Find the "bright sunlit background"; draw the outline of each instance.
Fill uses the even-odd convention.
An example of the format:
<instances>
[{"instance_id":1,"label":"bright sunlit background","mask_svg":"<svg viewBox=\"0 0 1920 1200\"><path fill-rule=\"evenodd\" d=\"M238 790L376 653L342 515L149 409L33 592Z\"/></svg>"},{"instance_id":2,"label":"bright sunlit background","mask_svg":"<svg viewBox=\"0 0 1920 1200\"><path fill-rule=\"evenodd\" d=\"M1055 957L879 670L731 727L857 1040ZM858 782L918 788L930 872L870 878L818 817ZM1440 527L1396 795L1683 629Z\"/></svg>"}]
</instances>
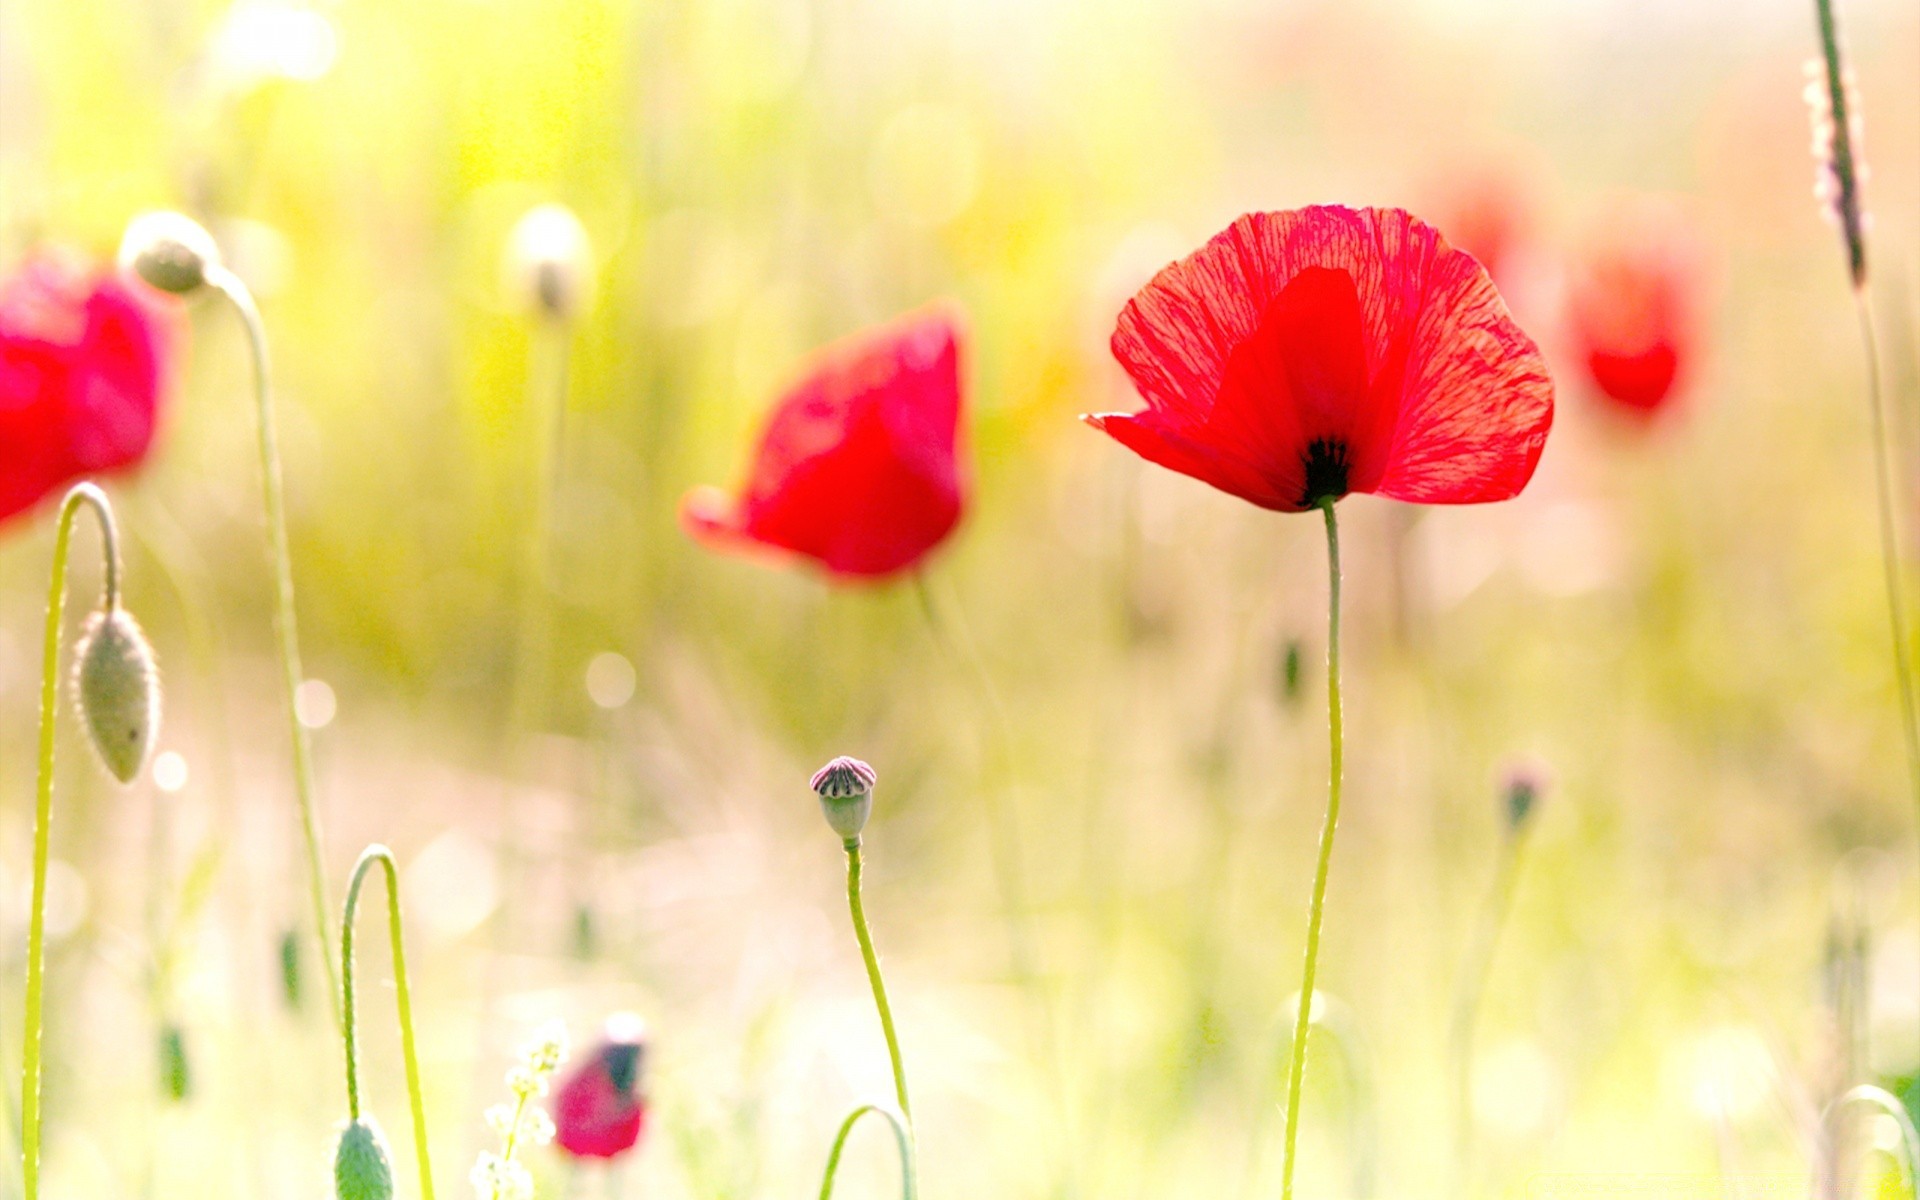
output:
<instances>
[{"instance_id":1,"label":"bright sunlit background","mask_svg":"<svg viewBox=\"0 0 1920 1200\"><path fill-rule=\"evenodd\" d=\"M1525 757L1551 772L1487 990L1470 1090L1484 1197L1805 1195L1815 1116L1842 1076L1829 927L1864 914L1868 1065L1892 1086L1920 1065L1920 890L1886 639L1860 349L1838 235L1816 208L1801 64L1816 51L1811 1L567 0L0 0L0 269L49 242L110 258L130 215L164 206L202 219L260 299L275 354L307 675L297 715L314 733L335 899L361 846L383 840L401 860L441 1191L457 1196L526 1032L557 1015L584 1041L609 1011L637 1009L653 1026L651 1130L637 1159L608 1180L536 1157L543 1196L724 1200L809 1197L842 1114L891 1086L810 771L843 752L879 770L867 897L913 1071L928 1199L1178 1200L1276 1195L1284 1039L1325 781L1325 562L1318 520L1267 514L1134 459L1073 417L1137 404L1105 344L1126 297L1241 212L1327 201L1408 206L1448 232L1497 211L1514 229L1500 285L1555 367L1560 409L1538 478L1513 504L1420 512L1362 496L1347 503L1348 794L1321 976L1339 1041L1315 1041L1300 1179L1305 1197L1446 1197L1453 1149L1445 1045L1457 975L1497 863L1504 772ZM307 928L275 663L244 338L225 308L197 306L151 463L111 486L129 542L128 587L168 681L161 752L135 787L116 789L63 732L51 894L47 1194L276 1200L326 1195L329 1135L346 1108L318 958L300 940L301 1009L284 998L281 940ZM941 296L966 308L975 506L925 579L939 631L910 584L859 590L695 547L674 517L688 486L736 481L765 408L811 347ZM1901 0L1849 0L1842 13L1863 99L1875 294L1910 528L1920 363L1920 10ZM1563 328L1564 283L1622 216L1656 207L1697 259L1704 327L1678 397L1649 423L1597 400ZM17 1080L39 623L52 526L45 509L0 528L0 1060ZM547 201L577 213L594 263L578 327L560 337L527 316L507 249L516 221ZM411 1154L384 942L364 939L366 1083L411 1195ZM547 669L518 668L531 520L554 522ZM887 1141L857 1134L842 1195L891 1195ZM551 504L538 477L539 411L567 383ZM165 1098L159 1044L169 1024L187 1039L190 1094ZM1013 812L1020 859L997 874L988 813Z\"/></svg>"}]
</instances>

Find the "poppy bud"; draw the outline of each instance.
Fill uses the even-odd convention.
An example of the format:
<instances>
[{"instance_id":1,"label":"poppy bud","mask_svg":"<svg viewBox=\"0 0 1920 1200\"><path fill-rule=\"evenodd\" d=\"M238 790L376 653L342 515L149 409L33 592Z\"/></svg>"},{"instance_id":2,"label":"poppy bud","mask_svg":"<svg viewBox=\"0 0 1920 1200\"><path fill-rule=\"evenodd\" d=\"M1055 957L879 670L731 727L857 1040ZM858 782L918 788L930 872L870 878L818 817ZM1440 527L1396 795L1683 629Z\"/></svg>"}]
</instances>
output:
<instances>
[{"instance_id":1,"label":"poppy bud","mask_svg":"<svg viewBox=\"0 0 1920 1200\"><path fill-rule=\"evenodd\" d=\"M1300 699L1304 673L1302 644L1298 638L1291 638L1285 644L1281 666L1281 683L1283 699L1289 703L1296 702Z\"/></svg>"},{"instance_id":2,"label":"poppy bud","mask_svg":"<svg viewBox=\"0 0 1920 1200\"><path fill-rule=\"evenodd\" d=\"M613 1159L631 1150L639 1141L645 1121L644 1078L646 1047L645 1022L631 1013L621 1013L608 1020L603 1041L559 1087L555 1096L556 1145L576 1158Z\"/></svg>"},{"instance_id":3,"label":"poppy bud","mask_svg":"<svg viewBox=\"0 0 1920 1200\"><path fill-rule=\"evenodd\" d=\"M176 1023L168 1022L161 1031L160 1046L160 1064L162 1085L167 1097L175 1101L184 1100L190 1092L190 1075L183 1029Z\"/></svg>"},{"instance_id":4,"label":"poppy bud","mask_svg":"<svg viewBox=\"0 0 1920 1200\"><path fill-rule=\"evenodd\" d=\"M515 225L509 237L505 266L508 284L517 301L526 308L557 321L569 321L586 306L591 284L591 252L585 228L569 209L556 203L545 203L530 209Z\"/></svg>"},{"instance_id":5,"label":"poppy bud","mask_svg":"<svg viewBox=\"0 0 1920 1200\"><path fill-rule=\"evenodd\" d=\"M390 1156L384 1136L370 1117L346 1123L342 1128L335 1153L334 1172L337 1200L392 1200L394 1193Z\"/></svg>"},{"instance_id":6,"label":"poppy bud","mask_svg":"<svg viewBox=\"0 0 1920 1200\"><path fill-rule=\"evenodd\" d=\"M812 776L811 785L818 795L827 822L845 841L852 842L858 839L870 816L876 773L866 762L842 755L831 761Z\"/></svg>"},{"instance_id":7,"label":"poppy bud","mask_svg":"<svg viewBox=\"0 0 1920 1200\"><path fill-rule=\"evenodd\" d=\"M141 215L129 223L119 251L119 265L156 289L178 295L194 292L205 284L209 271L221 263L218 247L209 233L190 218L175 212L159 211Z\"/></svg>"},{"instance_id":8,"label":"poppy bud","mask_svg":"<svg viewBox=\"0 0 1920 1200\"><path fill-rule=\"evenodd\" d=\"M280 969L280 980L283 1000L289 1009L298 1011L302 1006L302 978L299 948L299 932L289 928L280 937L278 958Z\"/></svg>"},{"instance_id":9,"label":"poppy bud","mask_svg":"<svg viewBox=\"0 0 1920 1200\"><path fill-rule=\"evenodd\" d=\"M1547 773L1543 767L1531 763L1518 765L1509 770L1503 788L1507 829L1510 834L1516 834L1524 829L1548 783Z\"/></svg>"},{"instance_id":10,"label":"poppy bud","mask_svg":"<svg viewBox=\"0 0 1920 1200\"><path fill-rule=\"evenodd\" d=\"M136 621L123 609L114 606L88 617L77 649L76 690L81 714L97 753L108 770L122 783L131 783L144 767L158 727L160 715L160 689L153 654Z\"/></svg>"}]
</instances>

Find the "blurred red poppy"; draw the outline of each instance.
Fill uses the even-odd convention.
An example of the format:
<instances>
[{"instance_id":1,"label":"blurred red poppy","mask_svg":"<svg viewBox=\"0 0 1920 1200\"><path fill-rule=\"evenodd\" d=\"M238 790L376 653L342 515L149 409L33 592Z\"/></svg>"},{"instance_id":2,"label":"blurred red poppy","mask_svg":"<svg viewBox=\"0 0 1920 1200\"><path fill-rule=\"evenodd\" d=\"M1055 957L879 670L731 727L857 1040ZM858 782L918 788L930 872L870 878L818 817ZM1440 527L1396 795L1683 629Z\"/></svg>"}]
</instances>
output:
<instances>
[{"instance_id":1,"label":"blurred red poppy","mask_svg":"<svg viewBox=\"0 0 1920 1200\"><path fill-rule=\"evenodd\" d=\"M163 313L110 274L92 271L65 255L42 251L25 262L0 288L0 521L23 511L77 478L134 466L144 458L152 442L171 334Z\"/></svg>"},{"instance_id":2,"label":"blurred red poppy","mask_svg":"<svg viewBox=\"0 0 1920 1200\"><path fill-rule=\"evenodd\" d=\"M1142 413L1085 418L1143 457L1271 510L1302 511L1355 491L1420 503L1472 503L1510 498L1527 485L1541 453L1552 418L1552 387L1537 347L1513 322L1483 266L1404 210L1326 206L1243 216L1196 253L1162 270L1122 311L1111 348L1149 405Z\"/></svg>"},{"instance_id":3,"label":"blurred red poppy","mask_svg":"<svg viewBox=\"0 0 1920 1200\"><path fill-rule=\"evenodd\" d=\"M1673 218L1642 213L1620 220L1571 272L1567 296L1567 321L1572 345L1597 391L1627 411L1644 417L1660 410L1678 393L1699 347L1695 316L1700 286L1698 264L1689 239Z\"/></svg>"},{"instance_id":4,"label":"blurred red poppy","mask_svg":"<svg viewBox=\"0 0 1920 1200\"><path fill-rule=\"evenodd\" d=\"M962 516L968 487L960 450L960 328L951 310L935 308L910 315L825 350L805 377L779 400L762 436L747 483L737 498L708 487L693 490L682 503L682 524L698 539L721 548L766 547L812 559L836 577L881 578L912 568L947 537Z\"/></svg>"},{"instance_id":5,"label":"blurred red poppy","mask_svg":"<svg viewBox=\"0 0 1920 1200\"><path fill-rule=\"evenodd\" d=\"M608 1022L606 1036L590 1055L556 1090L553 1107L556 1145L573 1157L612 1159L634 1148L643 1132L646 1111L642 1087L646 1048L644 1027L637 1018L621 1014Z\"/></svg>"}]
</instances>

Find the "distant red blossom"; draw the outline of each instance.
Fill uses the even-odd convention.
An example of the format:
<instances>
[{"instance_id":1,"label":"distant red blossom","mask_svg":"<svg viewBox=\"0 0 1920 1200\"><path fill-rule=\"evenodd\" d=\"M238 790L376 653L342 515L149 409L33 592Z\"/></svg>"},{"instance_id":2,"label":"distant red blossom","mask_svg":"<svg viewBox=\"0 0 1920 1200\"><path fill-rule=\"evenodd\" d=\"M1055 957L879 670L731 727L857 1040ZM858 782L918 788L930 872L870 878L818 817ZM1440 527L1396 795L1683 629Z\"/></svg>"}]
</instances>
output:
<instances>
[{"instance_id":1,"label":"distant red blossom","mask_svg":"<svg viewBox=\"0 0 1920 1200\"><path fill-rule=\"evenodd\" d=\"M24 511L75 479L131 467L143 460L152 444L173 332L163 311L113 276L63 254L42 251L27 259L0 287L0 521Z\"/></svg>"},{"instance_id":2,"label":"distant red blossom","mask_svg":"<svg viewBox=\"0 0 1920 1200\"><path fill-rule=\"evenodd\" d=\"M1192 255L1165 268L1123 309L1111 348L1149 406L1142 413L1090 415L1087 420L1145 458L1267 509L1298 512L1357 491L1418 503L1451 504L1502 500L1521 492L1533 474L1551 424L1554 392L1537 346L1515 325L1484 268L1426 224L1402 210L1323 206L1243 216Z\"/></svg>"},{"instance_id":3,"label":"distant red blossom","mask_svg":"<svg viewBox=\"0 0 1920 1200\"><path fill-rule=\"evenodd\" d=\"M1598 393L1633 415L1648 416L1664 408L1681 393L1700 353L1699 310L1702 286L1700 264L1689 234L1674 218L1645 210L1621 217L1571 271L1567 291L1567 323L1573 348Z\"/></svg>"},{"instance_id":4,"label":"distant red blossom","mask_svg":"<svg viewBox=\"0 0 1920 1200\"><path fill-rule=\"evenodd\" d=\"M623 1015L609 1021L605 1038L558 1088L554 1098L555 1143L562 1151L576 1158L614 1159L635 1148L643 1132L646 1112L643 1084L646 1046L644 1028L637 1019Z\"/></svg>"},{"instance_id":5,"label":"distant red blossom","mask_svg":"<svg viewBox=\"0 0 1920 1200\"><path fill-rule=\"evenodd\" d=\"M964 512L969 484L962 454L961 328L951 309L938 307L912 314L823 350L805 376L778 401L763 433L747 480L737 497L706 487L689 493L682 505L682 523L693 536L720 549L767 548L812 560L832 575L852 579L880 579L914 568L952 532Z\"/></svg>"}]
</instances>

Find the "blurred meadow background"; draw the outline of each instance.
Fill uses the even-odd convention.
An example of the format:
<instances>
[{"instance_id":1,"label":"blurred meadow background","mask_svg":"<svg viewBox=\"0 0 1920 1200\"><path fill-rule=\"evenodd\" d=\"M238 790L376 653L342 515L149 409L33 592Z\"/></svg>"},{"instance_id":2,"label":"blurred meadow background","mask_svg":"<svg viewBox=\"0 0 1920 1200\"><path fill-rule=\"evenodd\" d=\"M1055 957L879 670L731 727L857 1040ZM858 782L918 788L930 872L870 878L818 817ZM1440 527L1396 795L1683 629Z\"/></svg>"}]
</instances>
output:
<instances>
[{"instance_id":1,"label":"blurred meadow background","mask_svg":"<svg viewBox=\"0 0 1920 1200\"><path fill-rule=\"evenodd\" d=\"M1549 773L1488 981L1470 1084L1482 1197L1807 1195L1815 1114L1849 1074L1898 1083L1920 1066L1920 899L1880 576L1862 357L1837 234L1813 202L1802 63L1817 52L1811 2L1070 0L238 0L0 0L0 267L47 243L110 259L129 216L159 206L201 219L258 296L273 344L320 803L334 901L361 846L383 840L399 857L441 1190L456 1195L527 1030L561 1016L582 1045L608 1011L634 1009L652 1026L647 1140L609 1177L534 1156L542 1194L716 1200L810 1196L841 1115L890 1091L887 1064L808 773L843 752L879 770L867 896L916 1086L924 1189L935 1197L1241 1197L1273 1193L1287 1025L1325 779L1325 564L1317 518L1271 515L1136 460L1073 419L1139 404L1105 346L1126 297L1241 212L1323 202L1405 205L1463 243L1498 240L1500 288L1553 367L1559 411L1538 476L1511 504L1421 511L1364 496L1347 503L1348 789L1320 985L1363 1083L1316 1039L1303 1138L1303 1195L1444 1197L1452 1158L1447 1030L1462 962L1503 852L1503 775L1522 760ZM225 309L189 308L154 452L139 472L107 481L127 540L127 585L167 681L160 757L133 788L115 788L62 731L51 886L46 1185L52 1196L293 1198L326 1194L329 1132L345 1111L293 829L243 334ZM815 346L943 296L965 307L972 506L916 586L850 587L696 546L675 519L689 486L737 481L767 406ZM1919 530L1920 10L1899 0L1852 0L1842 14L1864 105L1872 252L1903 522ZM1649 209L1686 248L1699 316L1674 396L1648 419L1599 398L1567 330L1567 287L1594 249ZM46 506L0 526L0 1060L17 1080L39 627L53 524ZM546 200L576 211L592 243L591 297L571 329L544 328L516 304L501 263L513 223ZM386 945L363 916L365 1088L412 1180ZM896 1186L884 1134L855 1135L842 1193L878 1197ZM539 474L543 409L566 378L551 494ZM186 1096L168 1097L159 1047L171 1027L187 1047ZM996 876L991 811L1010 813L1018 860ZM529 609L552 617L536 666L515 651ZM1836 967L1835 928L1868 944L1864 973ZM542 512L553 530L545 581L525 550ZM289 1003L281 944L293 931L302 1003Z\"/></svg>"}]
</instances>

